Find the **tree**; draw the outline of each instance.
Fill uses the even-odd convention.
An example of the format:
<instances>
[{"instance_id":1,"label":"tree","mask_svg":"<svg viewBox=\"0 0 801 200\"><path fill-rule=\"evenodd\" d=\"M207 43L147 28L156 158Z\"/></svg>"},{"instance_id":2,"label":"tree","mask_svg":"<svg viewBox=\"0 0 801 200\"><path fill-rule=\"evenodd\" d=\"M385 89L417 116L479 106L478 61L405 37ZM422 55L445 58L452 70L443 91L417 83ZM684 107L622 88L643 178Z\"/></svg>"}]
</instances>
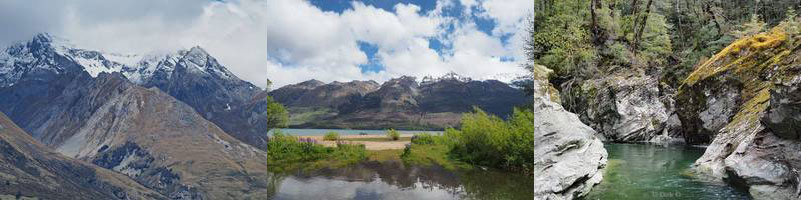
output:
<instances>
[{"instance_id":1,"label":"tree","mask_svg":"<svg viewBox=\"0 0 801 200\"><path fill-rule=\"evenodd\" d=\"M266 111L267 115L267 131L268 131L274 128L283 128L287 127L289 119L288 112L284 106L278 102L274 100L271 96L267 96L266 99L267 107Z\"/></svg>"},{"instance_id":2,"label":"tree","mask_svg":"<svg viewBox=\"0 0 801 200\"><path fill-rule=\"evenodd\" d=\"M732 34L735 38L742 38L748 36L754 35L765 31L767 30L767 23L764 22L759 15L753 14L755 15L751 15L750 21L744 24L739 27L739 30L733 31Z\"/></svg>"},{"instance_id":3,"label":"tree","mask_svg":"<svg viewBox=\"0 0 801 200\"><path fill-rule=\"evenodd\" d=\"M267 115L267 132L274 128L283 128L287 127L288 123L288 112L284 106L275 100L268 94L265 98L266 103L267 107L266 111ZM272 82L267 78L265 88L265 92L269 92L272 85Z\"/></svg>"}]
</instances>

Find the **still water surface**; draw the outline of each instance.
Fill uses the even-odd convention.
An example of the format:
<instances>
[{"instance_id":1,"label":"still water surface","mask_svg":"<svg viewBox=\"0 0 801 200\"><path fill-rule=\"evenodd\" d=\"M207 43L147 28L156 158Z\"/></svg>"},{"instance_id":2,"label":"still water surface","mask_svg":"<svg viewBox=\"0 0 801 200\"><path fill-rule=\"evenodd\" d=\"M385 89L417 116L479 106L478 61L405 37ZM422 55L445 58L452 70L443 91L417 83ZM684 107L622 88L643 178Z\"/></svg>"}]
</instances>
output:
<instances>
[{"instance_id":1,"label":"still water surface","mask_svg":"<svg viewBox=\"0 0 801 200\"><path fill-rule=\"evenodd\" d=\"M437 167L428 167L408 166L395 162L376 162L372 161L341 169L330 169L304 174L279 175L280 179L274 182L276 192L272 198L280 200L289 199L365 199L435 199L439 200L456 199L517 199L528 200L533 199L533 177L505 172L476 170L453 172Z\"/></svg>"},{"instance_id":2,"label":"still water surface","mask_svg":"<svg viewBox=\"0 0 801 200\"><path fill-rule=\"evenodd\" d=\"M601 184L597 185L585 199L611 199L618 200L637 199L700 199L704 200L721 199L750 199L746 192L735 189L724 183L708 182L691 177L687 171L690 167L704 152L704 148L678 145L665 146L642 144L604 144L609 156L609 164Z\"/></svg>"}]
</instances>

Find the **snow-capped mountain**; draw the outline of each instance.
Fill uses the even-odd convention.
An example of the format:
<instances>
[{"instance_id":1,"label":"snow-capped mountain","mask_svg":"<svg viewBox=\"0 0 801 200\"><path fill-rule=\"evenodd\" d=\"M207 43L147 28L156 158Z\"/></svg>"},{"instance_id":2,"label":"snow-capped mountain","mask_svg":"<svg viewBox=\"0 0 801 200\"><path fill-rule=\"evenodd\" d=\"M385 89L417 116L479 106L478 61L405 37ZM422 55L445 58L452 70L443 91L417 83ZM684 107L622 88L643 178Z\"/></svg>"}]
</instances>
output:
<instances>
[{"instance_id":1,"label":"snow-capped mountain","mask_svg":"<svg viewBox=\"0 0 801 200\"><path fill-rule=\"evenodd\" d=\"M48 91L36 90L59 79L69 79L84 72L95 79L102 73L119 73L131 82L147 88L155 87L189 105L205 118L223 127L232 127L222 124L218 116L229 115L258 117L248 113L240 114L227 113L250 101L261 89L248 82L241 80L200 47L196 46L189 49L175 51L171 53L156 53L143 55L111 53L79 48L72 44L68 40L45 33L34 36L32 40L11 45L0 52L0 90L24 82L23 88L45 93ZM237 130L224 130L250 144ZM252 111L239 109L246 113Z\"/></svg>"},{"instance_id":2,"label":"snow-capped mountain","mask_svg":"<svg viewBox=\"0 0 801 200\"><path fill-rule=\"evenodd\" d=\"M162 79L170 79L177 65L183 66L188 68L187 72L206 74L217 78L238 80L239 79L198 46L187 50L179 50L173 53L163 54L156 53L143 55L112 53L78 48L67 40L47 33L36 34L31 41L14 44L0 53L0 86L11 86L23 76L34 71L48 71L58 74L68 70L82 69L94 77L103 72L109 73L119 72L133 82L142 85L148 83L156 76Z\"/></svg>"}]
</instances>

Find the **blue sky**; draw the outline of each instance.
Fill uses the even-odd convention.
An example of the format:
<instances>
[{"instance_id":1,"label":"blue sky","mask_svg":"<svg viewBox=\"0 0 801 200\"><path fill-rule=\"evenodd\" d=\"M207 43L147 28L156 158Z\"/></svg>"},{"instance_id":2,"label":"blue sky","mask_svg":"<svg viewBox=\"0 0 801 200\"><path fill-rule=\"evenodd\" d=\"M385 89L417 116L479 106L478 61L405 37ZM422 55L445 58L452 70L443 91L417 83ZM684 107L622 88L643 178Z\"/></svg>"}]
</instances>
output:
<instances>
[{"instance_id":1,"label":"blue sky","mask_svg":"<svg viewBox=\"0 0 801 200\"><path fill-rule=\"evenodd\" d=\"M270 78L276 87L312 79L324 81L374 80L380 82L404 75L417 76L438 76L454 72L476 79L496 79L507 81L526 73L520 66L525 59L522 51L526 22L533 9L533 0L320 0L232 0L218 1L172 0L111 1L99 0L53 1L42 0L15 1L0 1L0 26L12 32L0 32L0 46L11 42L30 39L37 32L47 32L68 39L77 46L88 49L127 54L149 54L201 46L237 76L258 85Z\"/></svg>"},{"instance_id":2,"label":"blue sky","mask_svg":"<svg viewBox=\"0 0 801 200\"><path fill-rule=\"evenodd\" d=\"M478 30L491 36L492 31L495 26L495 21L488 17L477 16L476 13L480 13L479 7L471 7L472 15L466 15L462 12L467 8L458 1L454 1L452 6L447 7L443 9L442 16L452 17L459 20L462 23L471 23L475 24ZM365 0L360 2L366 5L375 7L390 12L395 12L394 7L398 4L411 4L421 7L417 14L424 15L429 14L435 10L438 2L429 0L399 0L395 1L381 0ZM359 65L363 73L368 72L378 72L383 71L384 67L376 53L378 49L377 45L362 41L358 41L359 48L366 54L369 62L364 64ZM309 2L323 11L330 12L335 12L340 14L347 10L353 10L353 0L310 0ZM453 47L445 42L436 37L428 38L429 47L441 55L448 52ZM502 42L506 43L511 38L512 34L506 34L499 37ZM509 56L505 56L503 61L514 61L513 57ZM455 29L452 24L444 29L451 32Z\"/></svg>"}]
</instances>

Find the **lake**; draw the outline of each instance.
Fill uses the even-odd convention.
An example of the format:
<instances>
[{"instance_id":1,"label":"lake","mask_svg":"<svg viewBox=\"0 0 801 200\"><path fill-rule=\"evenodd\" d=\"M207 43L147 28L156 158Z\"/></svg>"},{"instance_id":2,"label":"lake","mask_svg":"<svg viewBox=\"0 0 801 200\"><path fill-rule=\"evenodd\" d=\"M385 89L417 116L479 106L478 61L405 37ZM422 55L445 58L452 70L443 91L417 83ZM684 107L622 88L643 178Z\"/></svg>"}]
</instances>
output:
<instances>
[{"instance_id":1,"label":"lake","mask_svg":"<svg viewBox=\"0 0 801 200\"><path fill-rule=\"evenodd\" d=\"M298 129L287 128L279 130L283 132L283 133L298 136L321 136L327 133L332 132L336 132L341 135L365 135L363 134L372 135L384 135L386 132L386 130L366 130L344 129ZM402 134L412 134L423 133L436 134L440 134L444 131L425 131L403 130L397 130ZM276 130L274 129L267 134L271 135Z\"/></svg>"},{"instance_id":2,"label":"lake","mask_svg":"<svg viewBox=\"0 0 801 200\"><path fill-rule=\"evenodd\" d=\"M435 199L439 200L456 199L515 199L528 200L533 199L533 177L506 172L477 170L463 171L451 171L436 167L406 166L398 162L379 162L371 161L339 169L324 169L312 173L284 175L277 180L273 180L275 193L272 199L282 200L287 199L353 199L357 200L390 199Z\"/></svg>"},{"instance_id":3,"label":"lake","mask_svg":"<svg viewBox=\"0 0 801 200\"><path fill-rule=\"evenodd\" d=\"M609 156L609 163L602 182L594 188L585 199L608 199L623 200L630 199L634 200L645 199L703 199L707 200L718 199L750 199L747 192L736 190L732 187L722 182L709 182L691 177L687 172L690 167L704 152L704 148L679 145L673 145L665 146L645 144L604 144Z\"/></svg>"}]
</instances>

